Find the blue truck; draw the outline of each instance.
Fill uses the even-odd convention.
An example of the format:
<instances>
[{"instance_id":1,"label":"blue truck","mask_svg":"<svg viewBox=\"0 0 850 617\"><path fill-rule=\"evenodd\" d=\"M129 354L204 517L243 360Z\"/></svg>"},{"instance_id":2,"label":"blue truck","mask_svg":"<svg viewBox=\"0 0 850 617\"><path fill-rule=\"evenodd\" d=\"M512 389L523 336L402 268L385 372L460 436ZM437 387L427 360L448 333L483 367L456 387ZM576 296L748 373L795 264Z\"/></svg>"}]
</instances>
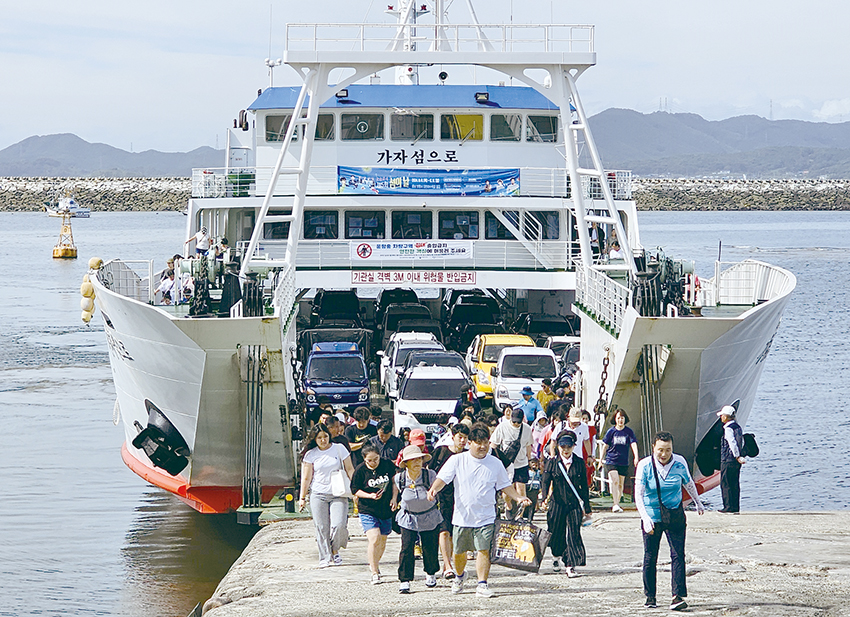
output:
<instances>
[{"instance_id":1,"label":"blue truck","mask_svg":"<svg viewBox=\"0 0 850 617\"><path fill-rule=\"evenodd\" d=\"M370 406L370 390L369 377L364 357L357 343L351 342L319 342L313 344L310 350L304 373L304 390L308 411L315 409L325 399L335 408L344 408L350 411L359 406Z\"/></svg>"}]
</instances>

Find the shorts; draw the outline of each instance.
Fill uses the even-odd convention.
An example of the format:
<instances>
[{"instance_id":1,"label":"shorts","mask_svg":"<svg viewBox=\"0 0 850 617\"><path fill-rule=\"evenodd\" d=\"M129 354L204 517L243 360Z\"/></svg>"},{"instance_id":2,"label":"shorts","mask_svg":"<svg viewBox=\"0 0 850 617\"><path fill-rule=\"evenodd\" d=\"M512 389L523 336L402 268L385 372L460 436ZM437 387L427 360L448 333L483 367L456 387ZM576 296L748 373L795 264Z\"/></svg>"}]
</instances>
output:
<instances>
[{"instance_id":1,"label":"shorts","mask_svg":"<svg viewBox=\"0 0 850 617\"><path fill-rule=\"evenodd\" d=\"M443 521L439 530L448 532L450 536L453 534L453 529L452 520L454 509L454 495L450 494L447 496L442 493L446 493L445 489L439 494L439 509L443 517Z\"/></svg>"},{"instance_id":2,"label":"shorts","mask_svg":"<svg viewBox=\"0 0 850 617\"><path fill-rule=\"evenodd\" d=\"M489 551L493 540L495 524L492 523L478 528L454 526L453 531L453 553L460 554L469 551Z\"/></svg>"},{"instance_id":3,"label":"shorts","mask_svg":"<svg viewBox=\"0 0 850 617\"><path fill-rule=\"evenodd\" d=\"M392 530L392 518L384 519L380 519L371 515L360 513L359 516L364 533L376 528L379 529L381 535L388 536Z\"/></svg>"},{"instance_id":4,"label":"shorts","mask_svg":"<svg viewBox=\"0 0 850 617\"><path fill-rule=\"evenodd\" d=\"M615 471L622 477L628 477L629 465L613 465L605 464L604 469L606 478L611 471Z\"/></svg>"},{"instance_id":5,"label":"shorts","mask_svg":"<svg viewBox=\"0 0 850 617\"><path fill-rule=\"evenodd\" d=\"M519 483L524 484L528 483L529 479L529 469L528 465L524 466L525 467L514 468L513 481L515 483Z\"/></svg>"}]
</instances>

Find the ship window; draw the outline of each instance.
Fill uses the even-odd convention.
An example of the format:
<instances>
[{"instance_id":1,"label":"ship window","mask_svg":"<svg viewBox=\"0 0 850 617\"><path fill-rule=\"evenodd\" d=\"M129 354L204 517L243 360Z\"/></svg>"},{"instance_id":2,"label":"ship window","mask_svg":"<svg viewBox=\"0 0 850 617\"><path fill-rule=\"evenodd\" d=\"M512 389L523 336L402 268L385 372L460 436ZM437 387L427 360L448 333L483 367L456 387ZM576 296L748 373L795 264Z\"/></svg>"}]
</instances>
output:
<instances>
[{"instance_id":1,"label":"ship window","mask_svg":"<svg viewBox=\"0 0 850 617\"><path fill-rule=\"evenodd\" d=\"M345 213L346 235L346 239L357 239L361 238L370 239L385 239L385 211L349 211Z\"/></svg>"},{"instance_id":2,"label":"ship window","mask_svg":"<svg viewBox=\"0 0 850 617\"><path fill-rule=\"evenodd\" d=\"M338 213L335 211L306 211L304 214L304 239L334 239L338 238Z\"/></svg>"},{"instance_id":3,"label":"ship window","mask_svg":"<svg viewBox=\"0 0 850 617\"><path fill-rule=\"evenodd\" d=\"M496 217L493 213L489 211L485 213L485 239L511 240L517 240L514 236ZM518 221L519 215L519 211L504 211L503 215L510 220Z\"/></svg>"},{"instance_id":4,"label":"ship window","mask_svg":"<svg viewBox=\"0 0 850 617\"><path fill-rule=\"evenodd\" d=\"M558 126L558 116L528 116L527 132L527 136L526 140L530 142L547 143L552 143L557 142Z\"/></svg>"},{"instance_id":5,"label":"ship window","mask_svg":"<svg viewBox=\"0 0 850 617\"><path fill-rule=\"evenodd\" d=\"M432 239L432 212L421 210L415 211L396 211L392 212L392 237L395 239Z\"/></svg>"},{"instance_id":6,"label":"ship window","mask_svg":"<svg viewBox=\"0 0 850 617\"><path fill-rule=\"evenodd\" d=\"M398 141L410 141L415 142L421 140L430 141L434 139L434 118L432 114L418 114L417 113L392 114L390 118L391 122L391 140Z\"/></svg>"},{"instance_id":7,"label":"ship window","mask_svg":"<svg viewBox=\"0 0 850 617\"><path fill-rule=\"evenodd\" d=\"M479 213L476 211L440 211L438 215L439 228L438 237L441 239L452 239L456 240L469 239L478 239L479 235Z\"/></svg>"},{"instance_id":8,"label":"ship window","mask_svg":"<svg viewBox=\"0 0 850 617\"><path fill-rule=\"evenodd\" d=\"M286 240L289 234L290 224L289 222L273 222L271 223L264 223L263 228L263 239L268 240ZM291 210L269 210L268 215L287 215L291 214Z\"/></svg>"},{"instance_id":9,"label":"ship window","mask_svg":"<svg viewBox=\"0 0 850 617\"><path fill-rule=\"evenodd\" d=\"M540 226L541 239L546 240L555 240L559 239L559 213L556 211L535 211L526 213L526 217L533 217ZM525 230L526 236L530 239L536 239L537 227L535 223L525 224Z\"/></svg>"},{"instance_id":10,"label":"ship window","mask_svg":"<svg viewBox=\"0 0 850 617\"><path fill-rule=\"evenodd\" d=\"M521 141L522 129L522 116L519 114L491 114L490 141L506 141L517 142Z\"/></svg>"},{"instance_id":11,"label":"ship window","mask_svg":"<svg viewBox=\"0 0 850 617\"><path fill-rule=\"evenodd\" d=\"M443 114L441 117L441 139L448 141L458 140L461 141L479 141L483 139L483 125L484 127L483 115L477 114Z\"/></svg>"},{"instance_id":12,"label":"ship window","mask_svg":"<svg viewBox=\"0 0 850 617\"><path fill-rule=\"evenodd\" d=\"M384 140L384 114L349 114L343 113L341 116L341 132L342 140Z\"/></svg>"},{"instance_id":13,"label":"ship window","mask_svg":"<svg viewBox=\"0 0 850 617\"><path fill-rule=\"evenodd\" d=\"M272 115L266 116L266 142L277 142L282 141L286 133L291 116L291 114L285 115ZM297 129L293 134L293 141L297 141L299 131Z\"/></svg>"},{"instance_id":14,"label":"ship window","mask_svg":"<svg viewBox=\"0 0 850 617\"><path fill-rule=\"evenodd\" d=\"M315 139L321 141L331 141L335 139L335 118L333 114L319 114L315 134Z\"/></svg>"}]
</instances>

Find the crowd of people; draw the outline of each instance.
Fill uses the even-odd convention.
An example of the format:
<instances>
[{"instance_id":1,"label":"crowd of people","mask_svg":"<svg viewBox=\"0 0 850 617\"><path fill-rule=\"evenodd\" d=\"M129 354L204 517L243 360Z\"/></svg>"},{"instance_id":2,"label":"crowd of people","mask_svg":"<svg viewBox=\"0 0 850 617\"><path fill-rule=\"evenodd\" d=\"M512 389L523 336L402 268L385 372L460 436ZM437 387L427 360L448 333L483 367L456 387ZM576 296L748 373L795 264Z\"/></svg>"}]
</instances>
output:
<instances>
[{"instance_id":1,"label":"crowd of people","mask_svg":"<svg viewBox=\"0 0 850 617\"><path fill-rule=\"evenodd\" d=\"M495 415L472 406L462 392L457 411L446 421L446 433L433 436L430 445L423 430L401 431L395 436L391 422L380 419L381 408L357 408L351 416L326 406L308 435L302 455L301 510L309 499L319 547L320 568L342 563L338 551L347 544L348 496L355 499L355 509L368 541L367 557L373 585L383 582L380 564L391 531L401 534L397 573L400 593L410 593L416 557L421 556L426 588L436 587L438 577L451 581L453 594L465 590L467 559L475 557L476 595L489 598L490 549L497 517L532 519L536 511L545 512L553 570L575 578L588 559L581 531L592 515L591 494L594 478L611 492L613 513L620 513L626 478L634 478L633 499L640 516L644 549L643 582L647 607L656 607L656 565L662 536L667 537L672 559L671 610L687 608L684 551L686 528L682 494L686 490L700 515L704 510L685 459L673 452L673 435L661 431L652 439L652 450L641 460L635 433L630 429L627 411L614 408L609 418L611 426L597 443L596 428L587 412L569 405L562 390L553 392L548 384L538 393L523 391L523 400ZM741 436L732 407L726 406L718 414L724 424L724 511L738 511ZM334 485L333 473L350 479L350 489Z\"/></svg>"},{"instance_id":2,"label":"crowd of people","mask_svg":"<svg viewBox=\"0 0 850 617\"><path fill-rule=\"evenodd\" d=\"M181 271L181 263L186 257L178 253L166 259L166 267L162 272L161 277L154 292L160 304L165 305L184 304L190 302L195 290L195 284L194 279L190 273ZM217 259L222 259L229 246L227 238L223 237L214 242L206 227L202 227L199 231L185 242L184 246L195 243L194 256L207 256L211 250Z\"/></svg>"}]
</instances>

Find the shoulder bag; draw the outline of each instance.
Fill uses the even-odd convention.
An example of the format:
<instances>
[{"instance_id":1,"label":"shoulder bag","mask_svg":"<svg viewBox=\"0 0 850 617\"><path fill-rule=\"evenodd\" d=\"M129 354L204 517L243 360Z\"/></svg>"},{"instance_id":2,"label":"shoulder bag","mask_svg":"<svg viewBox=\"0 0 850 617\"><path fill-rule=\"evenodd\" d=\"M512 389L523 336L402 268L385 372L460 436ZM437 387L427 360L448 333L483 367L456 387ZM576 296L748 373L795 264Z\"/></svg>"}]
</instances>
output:
<instances>
[{"instance_id":1,"label":"shoulder bag","mask_svg":"<svg viewBox=\"0 0 850 617\"><path fill-rule=\"evenodd\" d=\"M656 482L656 490L659 503L661 522L666 525L668 529L682 529L686 527L686 517L682 501L676 509L668 509L663 503L660 490L660 480L655 461L654 456L650 455Z\"/></svg>"},{"instance_id":2,"label":"shoulder bag","mask_svg":"<svg viewBox=\"0 0 850 617\"><path fill-rule=\"evenodd\" d=\"M504 466L506 468L513 464L519 454L520 446L523 434L524 424L520 426L518 437L513 441L504 449L500 446L494 449L497 456Z\"/></svg>"},{"instance_id":3,"label":"shoulder bag","mask_svg":"<svg viewBox=\"0 0 850 617\"><path fill-rule=\"evenodd\" d=\"M331 490L334 497L344 497L349 498L353 497L351 492L350 479L345 471L343 459L342 461L337 454L337 459L340 465L340 468L331 472L330 477Z\"/></svg>"}]
</instances>

